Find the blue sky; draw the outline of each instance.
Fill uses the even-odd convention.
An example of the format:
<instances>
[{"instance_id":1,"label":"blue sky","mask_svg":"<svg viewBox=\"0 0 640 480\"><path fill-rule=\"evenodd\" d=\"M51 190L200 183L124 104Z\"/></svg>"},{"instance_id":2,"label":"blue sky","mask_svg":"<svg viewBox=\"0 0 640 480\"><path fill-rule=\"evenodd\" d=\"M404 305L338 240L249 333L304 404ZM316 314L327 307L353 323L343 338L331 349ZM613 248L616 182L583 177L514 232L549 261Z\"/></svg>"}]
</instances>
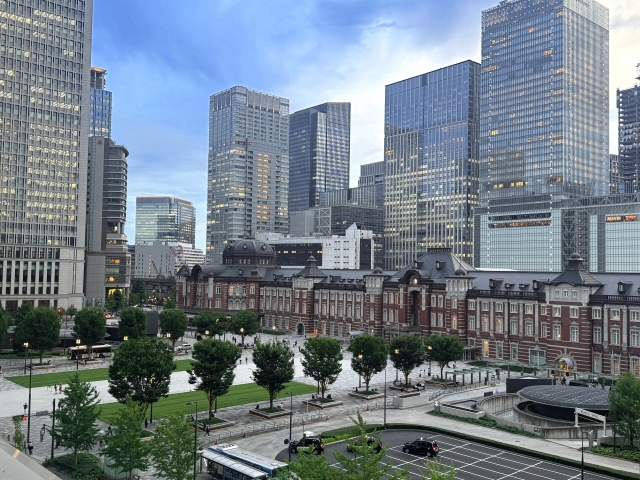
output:
<instances>
[{"instance_id":1,"label":"blue sky","mask_svg":"<svg viewBox=\"0 0 640 480\"><path fill-rule=\"evenodd\" d=\"M135 197L139 195L173 195L193 201L197 209L197 247L205 248L208 99L211 94L238 84L291 99L291 112L327 101L348 101L352 103L351 185L356 185L360 164L382 160L384 85L467 59L480 61L480 10L496 5L498 0L353 0L309 1L199 0L95 0L93 31L92 65L107 69L107 88L113 92L113 139L130 149L127 234L131 243L135 238ZM635 46L640 35L640 8L638 0L600 0L611 9L611 146L615 152L615 88L632 86L638 57Z\"/></svg>"}]
</instances>

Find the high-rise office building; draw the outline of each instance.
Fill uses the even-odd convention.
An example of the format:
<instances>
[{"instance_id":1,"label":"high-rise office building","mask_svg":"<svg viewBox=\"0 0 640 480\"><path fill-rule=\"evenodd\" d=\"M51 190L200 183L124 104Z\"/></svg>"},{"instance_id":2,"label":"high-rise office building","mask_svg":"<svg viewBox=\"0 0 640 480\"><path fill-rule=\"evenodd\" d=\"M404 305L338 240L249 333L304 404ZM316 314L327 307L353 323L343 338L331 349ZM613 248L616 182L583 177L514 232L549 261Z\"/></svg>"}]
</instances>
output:
<instances>
[{"instance_id":1,"label":"high-rise office building","mask_svg":"<svg viewBox=\"0 0 640 480\"><path fill-rule=\"evenodd\" d=\"M175 197L165 196L141 196L136 198L136 244L159 242L177 242L195 245L195 232L196 210L192 202Z\"/></svg>"},{"instance_id":2,"label":"high-rise office building","mask_svg":"<svg viewBox=\"0 0 640 480\"><path fill-rule=\"evenodd\" d=\"M86 260L85 269L85 296L89 304L102 306L110 294L117 289L128 297L131 273L131 264L124 227L126 219L127 183L127 157L129 153L125 146L117 145L108 137L91 136L89 141L87 196Z\"/></svg>"},{"instance_id":3,"label":"high-rise office building","mask_svg":"<svg viewBox=\"0 0 640 480\"><path fill-rule=\"evenodd\" d=\"M242 86L236 86L210 96L207 208L207 258L212 263L221 263L222 253L227 241L248 237L260 232L288 233L289 145L289 99L251 90Z\"/></svg>"},{"instance_id":4,"label":"high-rise office building","mask_svg":"<svg viewBox=\"0 0 640 480\"><path fill-rule=\"evenodd\" d=\"M625 193L634 193L640 191L639 183L640 181L640 86L636 85L634 87L622 90L617 89L617 105L618 111L619 177L621 186ZM640 80L640 66L639 69L639 75L637 79Z\"/></svg>"},{"instance_id":5,"label":"high-rise office building","mask_svg":"<svg viewBox=\"0 0 640 480\"><path fill-rule=\"evenodd\" d=\"M296 112L290 115L289 142L290 165L289 170L289 211L296 211L320 205L320 195L325 192L347 188L349 183L351 105L347 102L329 102Z\"/></svg>"},{"instance_id":6,"label":"high-rise office building","mask_svg":"<svg viewBox=\"0 0 640 480\"><path fill-rule=\"evenodd\" d=\"M619 155L615 154L610 154L609 159L609 169L610 177L609 186L610 194L613 195L620 193L624 193L624 188L622 184L620 176L619 163Z\"/></svg>"},{"instance_id":7,"label":"high-rise office building","mask_svg":"<svg viewBox=\"0 0 640 480\"><path fill-rule=\"evenodd\" d=\"M24 302L54 307L82 306L85 241L88 114L90 79L93 1L51 1L15 0L11 2L0 2L0 11L6 36L0 56L0 78L4 95L0 117L3 127L3 141L0 147L0 273L0 302L8 310L14 310Z\"/></svg>"},{"instance_id":8,"label":"high-rise office building","mask_svg":"<svg viewBox=\"0 0 640 480\"><path fill-rule=\"evenodd\" d=\"M384 161L361 165L361 173L358 183L358 187L347 188L325 192L320 195L320 206L335 205L357 205L365 207L373 207L382 209L384 206L384 184L385 180L384 169Z\"/></svg>"},{"instance_id":9,"label":"high-rise office building","mask_svg":"<svg viewBox=\"0 0 640 480\"><path fill-rule=\"evenodd\" d=\"M95 67L91 67L90 90L89 127L89 136L99 136L111 138L112 97L112 92L105 89L106 85L106 70Z\"/></svg>"},{"instance_id":10,"label":"high-rise office building","mask_svg":"<svg viewBox=\"0 0 640 480\"><path fill-rule=\"evenodd\" d=\"M480 208L475 211L475 266L497 268L523 268L521 258L526 258L528 269L560 271L571 254L576 251L584 256L586 246L562 227L566 214L555 208L562 200L574 197L609 195L608 111L609 63L609 17L607 8L593 0L508 0L482 13L482 48L480 155Z\"/></svg>"},{"instance_id":11,"label":"high-rise office building","mask_svg":"<svg viewBox=\"0 0 640 480\"><path fill-rule=\"evenodd\" d=\"M466 61L385 86L385 268L399 270L427 251L428 247L448 247L467 262L472 260L472 221L473 209L477 202L478 179L479 77L480 65L472 61Z\"/></svg>"},{"instance_id":12,"label":"high-rise office building","mask_svg":"<svg viewBox=\"0 0 640 480\"><path fill-rule=\"evenodd\" d=\"M375 185L384 185L385 181L385 165L384 161L374 162L375 163L364 164L360 166L360 176L358 182L359 187Z\"/></svg>"}]
</instances>

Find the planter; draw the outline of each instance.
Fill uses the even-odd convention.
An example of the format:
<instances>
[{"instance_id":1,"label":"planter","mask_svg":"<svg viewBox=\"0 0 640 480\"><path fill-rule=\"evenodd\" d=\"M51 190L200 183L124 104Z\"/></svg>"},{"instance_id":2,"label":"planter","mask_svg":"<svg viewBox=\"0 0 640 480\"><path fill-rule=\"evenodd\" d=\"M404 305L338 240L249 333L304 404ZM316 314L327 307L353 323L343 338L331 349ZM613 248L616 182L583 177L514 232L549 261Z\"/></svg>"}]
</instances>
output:
<instances>
[{"instance_id":1,"label":"planter","mask_svg":"<svg viewBox=\"0 0 640 480\"><path fill-rule=\"evenodd\" d=\"M343 402L334 400L335 401L327 402L325 398L325 403L320 404L315 401L307 400L302 401L302 404L307 406L310 407L321 409L331 408L339 406L343 404Z\"/></svg>"},{"instance_id":2,"label":"planter","mask_svg":"<svg viewBox=\"0 0 640 480\"><path fill-rule=\"evenodd\" d=\"M45 364L43 365L34 365L32 366L33 370L40 370L55 369L56 367L56 365L52 364ZM30 368L29 364L26 368Z\"/></svg>"},{"instance_id":3,"label":"planter","mask_svg":"<svg viewBox=\"0 0 640 480\"><path fill-rule=\"evenodd\" d=\"M411 397L420 396L420 392L419 391L415 391L413 392L410 391L397 395L398 398L407 398Z\"/></svg>"},{"instance_id":4,"label":"planter","mask_svg":"<svg viewBox=\"0 0 640 480\"><path fill-rule=\"evenodd\" d=\"M214 430L228 427L233 426L235 422L228 421L219 417L215 417L217 423L209 423L210 430ZM198 430L203 432L204 425L208 420L203 423L203 421L199 419L198 422Z\"/></svg>"},{"instance_id":5,"label":"planter","mask_svg":"<svg viewBox=\"0 0 640 480\"><path fill-rule=\"evenodd\" d=\"M381 392L377 392L367 395L363 393L357 392L350 392L348 395L351 397L357 398L365 400L370 400L374 399L383 398L385 393Z\"/></svg>"},{"instance_id":6,"label":"planter","mask_svg":"<svg viewBox=\"0 0 640 480\"><path fill-rule=\"evenodd\" d=\"M252 415L265 419L269 419L287 416L290 416L290 410L282 409L278 411L270 413L262 409L250 409L249 412Z\"/></svg>"}]
</instances>

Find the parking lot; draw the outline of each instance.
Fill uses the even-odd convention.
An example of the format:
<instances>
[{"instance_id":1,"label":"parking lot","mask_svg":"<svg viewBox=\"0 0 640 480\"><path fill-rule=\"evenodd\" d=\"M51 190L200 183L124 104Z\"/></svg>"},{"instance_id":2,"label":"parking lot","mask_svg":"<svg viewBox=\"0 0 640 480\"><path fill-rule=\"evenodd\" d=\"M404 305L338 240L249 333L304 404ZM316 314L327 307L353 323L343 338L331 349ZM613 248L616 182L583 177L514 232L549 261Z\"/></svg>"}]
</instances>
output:
<instances>
[{"instance_id":1,"label":"parking lot","mask_svg":"<svg viewBox=\"0 0 640 480\"><path fill-rule=\"evenodd\" d=\"M406 441L414 440L421 436L438 442L440 450L439 458L442 463L455 466L456 478L466 480L500 479L527 480L540 480L544 479L557 480L581 479L580 469L569 467L496 448L444 435L436 435L416 430L406 431L394 430L382 432L382 440L388 447L386 457L383 461L388 460L393 467L399 469L407 467L411 473L409 478L416 479L427 478L421 472L425 463L432 460L427 457L403 453L402 446ZM337 450L346 455L354 455L347 452L345 441L327 446L325 451L328 459L335 467L339 468L332 451ZM586 472L584 478L590 480L601 480L611 478ZM278 460L286 460L288 453L286 449L277 455Z\"/></svg>"}]
</instances>

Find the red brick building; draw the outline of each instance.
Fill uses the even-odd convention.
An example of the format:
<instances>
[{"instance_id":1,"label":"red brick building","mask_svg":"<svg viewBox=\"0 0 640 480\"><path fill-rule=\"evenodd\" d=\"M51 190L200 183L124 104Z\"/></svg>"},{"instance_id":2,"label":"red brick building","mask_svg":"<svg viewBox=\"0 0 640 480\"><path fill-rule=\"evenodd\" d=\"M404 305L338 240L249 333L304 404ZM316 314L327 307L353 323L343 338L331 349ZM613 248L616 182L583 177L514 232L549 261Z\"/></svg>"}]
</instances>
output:
<instances>
[{"instance_id":1,"label":"red brick building","mask_svg":"<svg viewBox=\"0 0 640 480\"><path fill-rule=\"evenodd\" d=\"M231 313L246 309L258 313L264 327L304 334L345 338L358 332L371 333L385 338L408 333L423 335L446 333L458 335L466 345L465 358L502 359L542 365L557 362L569 370L610 374L631 370L640 377L640 274L589 274L576 253L571 257L566 270L562 273L477 270L459 259L446 248L433 249L412 264L399 271L365 270L320 270L312 256L304 268L282 268L276 265L274 248L260 241L245 239L228 245L224 252L222 265L197 265L190 269L184 266L178 273L176 293L179 307L191 311L206 309Z\"/></svg>"}]
</instances>

